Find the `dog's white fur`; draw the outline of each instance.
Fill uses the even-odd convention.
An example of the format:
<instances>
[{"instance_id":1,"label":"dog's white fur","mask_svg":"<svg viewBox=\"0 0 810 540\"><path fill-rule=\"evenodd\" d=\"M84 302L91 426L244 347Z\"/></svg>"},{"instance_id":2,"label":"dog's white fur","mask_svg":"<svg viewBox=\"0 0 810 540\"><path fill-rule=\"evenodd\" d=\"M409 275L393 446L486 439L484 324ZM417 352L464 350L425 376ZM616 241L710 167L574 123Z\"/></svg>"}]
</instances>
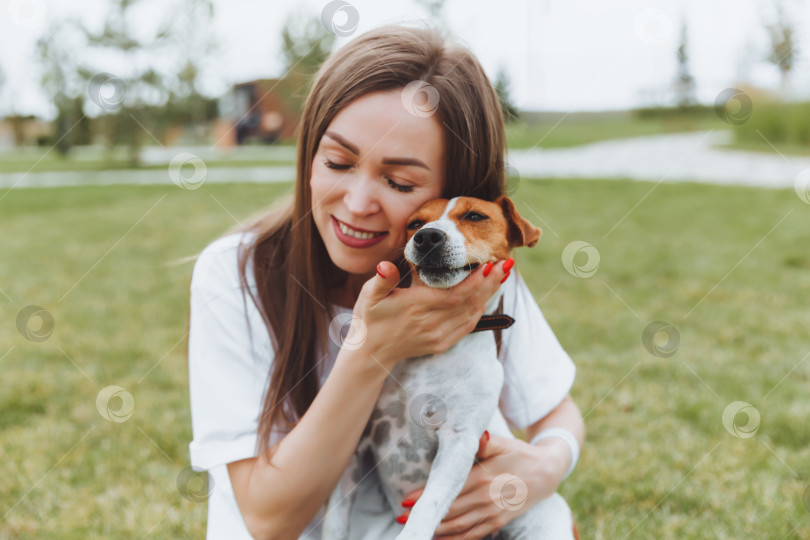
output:
<instances>
[{"instance_id":1,"label":"dog's white fur","mask_svg":"<svg viewBox=\"0 0 810 540\"><path fill-rule=\"evenodd\" d=\"M349 538L349 516L353 497L365 460L372 459L394 516L402 512L401 502L410 492L425 487L397 540L430 540L466 481L474 462L480 438L486 428L493 435L515 438L497 408L504 378L503 367L497 357L495 340L492 331L470 333L443 354L413 358L399 362L386 381L353 460L330 498L323 530L323 540L345 540ZM559 520L561 497L555 496L540 502L502 528L495 538L503 540L527 540L571 538L571 520ZM462 281L472 270L462 268L469 263L464 236L449 215L458 199L451 199L440 218L425 225L419 230L434 228L444 232L450 245L446 246L443 257L449 269L444 279L419 275L425 283L434 287L450 287ZM525 481L512 475L490 489L493 500L503 508L519 509L525 498ZM413 236L406 246L406 258L413 263L419 259ZM503 293L501 289L486 302L486 313L494 312ZM511 500L503 495L513 492L507 485L515 487Z\"/></svg>"}]
</instances>

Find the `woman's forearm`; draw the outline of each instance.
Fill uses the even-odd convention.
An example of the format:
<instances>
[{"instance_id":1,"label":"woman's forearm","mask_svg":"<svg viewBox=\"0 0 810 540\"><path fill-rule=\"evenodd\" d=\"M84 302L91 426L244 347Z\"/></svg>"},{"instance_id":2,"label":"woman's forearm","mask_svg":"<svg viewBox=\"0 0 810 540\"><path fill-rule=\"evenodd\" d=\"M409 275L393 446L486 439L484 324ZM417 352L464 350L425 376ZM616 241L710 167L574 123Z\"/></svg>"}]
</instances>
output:
<instances>
[{"instance_id":1,"label":"woman's forearm","mask_svg":"<svg viewBox=\"0 0 810 540\"><path fill-rule=\"evenodd\" d=\"M281 539L297 539L327 500L354 453L388 373L381 366L377 367L375 362L362 361L354 355L359 353L341 350L327 379L310 406L298 423L278 444L270 464L264 455L257 459L250 474L245 507L240 508L252 533L258 537Z\"/></svg>"},{"instance_id":2,"label":"woman's forearm","mask_svg":"<svg viewBox=\"0 0 810 540\"><path fill-rule=\"evenodd\" d=\"M580 446L584 445L585 433L584 420L576 404L568 394L559 405L538 422L526 428L526 441L531 442L532 438L545 429L552 427L560 427L571 431L577 440Z\"/></svg>"},{"instance_id":3,"label":"woman's forearm","mask_svg":"<svg viewBox=\"0 0 810 540\"><path fill-rule=\"evenodd\" d=\"M536 442L531 449L536 461L534 466L539 474L532 477L541 479L537 490L543 494L543 498L555 492L571 466L572 458L570 446L563 439L556 437L548 437ZM580 449L583 445L585 437L584 421L578 407L569 395L558 406L542 419L526 429L526 441L530 442L538 434L544 430L553 427L563 428L571 432L577 441Z\"/></svg>"}]
</instances>

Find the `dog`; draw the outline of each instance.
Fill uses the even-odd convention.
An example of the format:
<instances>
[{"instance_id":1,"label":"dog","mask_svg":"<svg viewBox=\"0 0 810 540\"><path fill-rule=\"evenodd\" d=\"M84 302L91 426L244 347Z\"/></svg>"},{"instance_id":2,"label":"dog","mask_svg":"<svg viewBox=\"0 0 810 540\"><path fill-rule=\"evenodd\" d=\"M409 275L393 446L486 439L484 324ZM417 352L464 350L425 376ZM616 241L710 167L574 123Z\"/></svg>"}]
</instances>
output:
<instances>
[{"instance_id":1,"label":"dog","mask_svg":"<svg viewBox=\"0 0 810 540\"><path fill-rule=\"evenodd\" d=\"M484 431L508 437L514 437L497 410L504 378L503 367L497 356L495 338L492 332L471 332L444 353L411 358L398 362L385 383L350 464L330 497L323 527L322 540L346 540L349 536L349 514L364 462L373 461L386 497L396 517L402 512L401 501L414 490L425 487L396 540L430 540L467 480ZM536 245L542 231L519 215L512 201L503 195L493 202L467 197L433 200L424 204L408 219L405 257L412 269L412 286L423 285L443 289L457 285L481 265L506 259L513 248ZM494 540L558 540L553 532L544 533L543 523L548 517L542 501L495 533ZM502 295L501 289L487 301L485 314L496 310Z\"/></svg>"}]
</instances>

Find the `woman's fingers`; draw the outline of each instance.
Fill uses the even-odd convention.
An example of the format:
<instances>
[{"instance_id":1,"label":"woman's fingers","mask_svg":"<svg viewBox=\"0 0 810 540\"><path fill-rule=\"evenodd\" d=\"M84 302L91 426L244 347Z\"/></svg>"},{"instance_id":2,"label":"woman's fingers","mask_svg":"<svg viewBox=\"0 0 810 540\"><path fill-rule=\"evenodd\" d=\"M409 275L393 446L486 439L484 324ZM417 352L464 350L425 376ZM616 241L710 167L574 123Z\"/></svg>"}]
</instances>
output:
<instances>
[{"instance_id":1,"label":"woman's fingers","mask_svg":"<svg viewBox=\"0 0 810 540\"><path fill-rule=\"evenodd\" d=\"M488 299L494 294L509 275L514 264L511 258L504 261L499 261L493 265L486 276L483 274L488 270L486 266L477 268L474 273L461 283L454 288L454 293L459 295L465 299L470 304L483 307Z\"/></svg>"},{"instance_id":2,"label":"woman's fingers","mask_svg":"<svg viewBox=\"0 0 810 540\"><path fill-rule=\"evenodd\" d=\"M399 273L395 264L386 261L379 264L375 276L365 283L359 299L355 306L355 314L367 324L370 349L378 358L388 356L392 363L402 358L445 351L469 333L483 314L487 301L500 287L504 277L508 277L511 263L508 259L489 265L485 264L477 268L461 283L449 289L440 289L425 287L397 288Z\"/></svg>"},{"instance_id":3,"label":"woman's fingers","mask_svg":"<svg viewBox=\"0 0 810 540\"><path fill-rule=\"evenodd\" d=\"M429 306L431 310L441 309L452 310L464 303L483 306L488 298L494 294L504 279L510 272L513 262L509 263L510 259L493 263L486 276L484 274L487 270L487 265L479 266L465 279L460 283L448 289L433 289L426 287L418 287L419 291L413 291L420 301Z\"/></svg>"}]
</instances>

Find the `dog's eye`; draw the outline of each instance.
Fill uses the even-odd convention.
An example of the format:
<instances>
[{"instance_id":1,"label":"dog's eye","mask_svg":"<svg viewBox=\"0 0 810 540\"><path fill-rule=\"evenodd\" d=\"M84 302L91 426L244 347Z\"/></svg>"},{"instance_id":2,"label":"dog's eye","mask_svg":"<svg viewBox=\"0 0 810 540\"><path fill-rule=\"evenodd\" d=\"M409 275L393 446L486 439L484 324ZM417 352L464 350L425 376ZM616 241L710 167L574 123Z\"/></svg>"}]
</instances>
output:
<instances>
[{"instance_id":1,"label":"dog's eye","mask_svg":"<svg viewBox=\"0 0 810 540\"><path fill-rule=\"evenodd\" d=\"M424 221L418 220L414 220L408 224L406 228L409 230L415 230L420 228L424 225Z\"/></svg>"},{"instance_id":2,"label":"dog's eye","mask_svg":"<svg viewBox=\"0 0 810 540\"><path fill-rule=\"evenodd\" d=\"M470 211L462 215L461 219L463 220L476 221L480 221L484 220L489 219L486 215L476 212Z\"/></svg>"}]
</instances>

